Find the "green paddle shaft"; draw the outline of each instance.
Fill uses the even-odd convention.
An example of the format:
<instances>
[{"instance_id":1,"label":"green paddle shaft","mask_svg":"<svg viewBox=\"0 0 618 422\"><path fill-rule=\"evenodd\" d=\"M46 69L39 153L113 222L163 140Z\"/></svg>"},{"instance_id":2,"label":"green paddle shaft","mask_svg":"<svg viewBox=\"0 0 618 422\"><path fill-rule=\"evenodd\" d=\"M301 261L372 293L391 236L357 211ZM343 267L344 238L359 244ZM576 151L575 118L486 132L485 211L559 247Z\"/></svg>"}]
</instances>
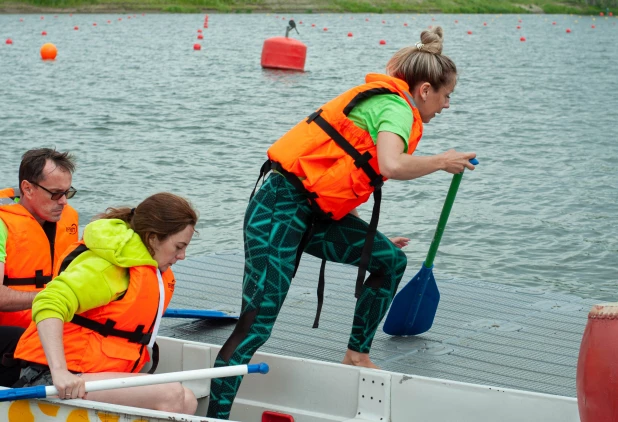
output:
<instances>
[{"instance_id":1,"label":"green paddle shaft","mask_svg":"<svg viewBox=\"0 0 618 422\"><path fill-rule=\"evenodd\" d=\"M444 204L441 213L435 233L428 253L424 263L425 268L432 268L434 259L435 257L447 222L460 184L463 176L463 172L453 175L451 184Z\"/></svg>"}]
</instances>

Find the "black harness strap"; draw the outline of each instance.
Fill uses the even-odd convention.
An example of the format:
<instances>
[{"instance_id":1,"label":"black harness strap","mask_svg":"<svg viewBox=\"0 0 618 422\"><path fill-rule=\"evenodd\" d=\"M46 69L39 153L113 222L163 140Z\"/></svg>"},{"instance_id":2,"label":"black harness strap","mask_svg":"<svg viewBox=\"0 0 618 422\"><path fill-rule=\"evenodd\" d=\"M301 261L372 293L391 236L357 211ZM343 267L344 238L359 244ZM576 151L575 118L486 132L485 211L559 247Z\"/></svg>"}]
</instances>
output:
<instances>
[{"instance_id":1,"label":"black harness strap","mask_svg":"<svg viewBox=\"0 0 618 422\"><path fill-rule=\"evenodd\" d=\"M70 322L96 332L105 337L112 336L125 339L132 343L147 345L150 341L151 337L151 333L146 333L143 331L145 327L144 325L138 325L134 331L128 331L116 329L114 328L116 321L109 319L103 324L76 314Z\"/></svg>"},{"instance_id":2,"label":"black harness strap","mask_svg":"<svg viewBox=\"0 0 618 422\"><path fill-rule=\"evenodd\" d=\"M322 308L324 295L325 279L325 273L326 259L323 259L321 264L317 292L317 309L315 319L312 328L318 328L319 324L319 320Z\"/></svg>"},{"instance_id":3,"label":"black harness strap","mask_svg":"<svg viewBox=\"0 0 618 422\"><path fill-rule=\"evenodd\" d=\"M52 278L52 276L44 276L42 270L36 270L34 277L19 278L15 278L9 277L5 275L2 283L6 286L20 286L33 285L37 288L43 288Z\"/></svg>"}]
</instances>

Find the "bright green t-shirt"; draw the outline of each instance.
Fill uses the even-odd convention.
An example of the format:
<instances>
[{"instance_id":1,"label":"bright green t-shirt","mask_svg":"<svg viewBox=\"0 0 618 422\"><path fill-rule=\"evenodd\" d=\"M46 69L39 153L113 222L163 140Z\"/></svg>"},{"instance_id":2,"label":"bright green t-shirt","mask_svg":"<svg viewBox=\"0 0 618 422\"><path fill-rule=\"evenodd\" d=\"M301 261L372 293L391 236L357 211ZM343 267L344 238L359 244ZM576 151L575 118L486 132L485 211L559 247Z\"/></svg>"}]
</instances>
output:
<instances>
[{"instance_id":1,"label":"bright green t-shirt","mask_svg":"<svg viewBox=\"0 0 618 422\"><path fill-rule=\"evenodd\" d=\"M6 244L8 236L8 229L2 219L0 219L0 262L5 263L6 261Z\"/></svg>"},{"instance_id":2,"label":"bright green t-shirt","mask_svg":"<svg viewBox=\"0 0 618 422\"><path fill-rule=\"evenodd\" d=\"M398 95L394 94L388 94L384 95L376 95L362 102L351 110L348 116L354 123L358 127L369 132L374 142L377 143L378 132L391 132L400 136L404 143L404 153L408 151L408 141L410 136L413 120L412 110L406 101Z\"/></svg>"}]
</instances>

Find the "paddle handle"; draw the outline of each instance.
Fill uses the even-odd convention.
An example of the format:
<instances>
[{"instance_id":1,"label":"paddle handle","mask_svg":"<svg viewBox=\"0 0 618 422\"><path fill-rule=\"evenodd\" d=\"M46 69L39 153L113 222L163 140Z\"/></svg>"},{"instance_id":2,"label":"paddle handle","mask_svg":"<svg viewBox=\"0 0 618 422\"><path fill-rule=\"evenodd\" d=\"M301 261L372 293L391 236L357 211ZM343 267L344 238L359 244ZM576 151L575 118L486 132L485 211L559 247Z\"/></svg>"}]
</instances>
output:
<instances>
[{"instance_id":1,"label":"paddle handle","mask_svg":"<svg viewBox=\"0 0 618 422\"><path fill-rule=\"evenodd\" d=\"M423 264L426 268L431 269L445 228L461 181L463 176L463 170L462 172L454 175L453 176L445 202L443 206L436 230L426 258ZM474 158L469 160L471 164L478 165L479 163L477 159Z\"/></svg>"},{"instance_id":2,"label":"paddle handle","mask_svg":"<svg viewBox=\"0 0 618 422\"><path fill-rule=\"evenodd\" d=\"M226 313L222 311L216 310L200 310L184 309L168 308L163 315L163 317L174 318L182 318L205 319L217 319L221 318L234 319L238 319L239 316Z\"/></svg>"},{"instance_id":3,"label":"paddle handle","mask_svg":"<svg viewBox=\"0 0 618 422\"><path fill-rule=\"evenodd\" d=\"M85 388L86 392L98 391L122 388L186 381L201 379L218 378L258 373L264 374L268 373L270 367L265 363L257 363L259 364L239 365L216 368L211 368L187 371L157 374L146 376L129 377L85 382ZM18 388L4 390L0 390L0 402L34 398L44 398L58 395L57 389L53 386L41 386Z\"/></svg>"}]
</instances>

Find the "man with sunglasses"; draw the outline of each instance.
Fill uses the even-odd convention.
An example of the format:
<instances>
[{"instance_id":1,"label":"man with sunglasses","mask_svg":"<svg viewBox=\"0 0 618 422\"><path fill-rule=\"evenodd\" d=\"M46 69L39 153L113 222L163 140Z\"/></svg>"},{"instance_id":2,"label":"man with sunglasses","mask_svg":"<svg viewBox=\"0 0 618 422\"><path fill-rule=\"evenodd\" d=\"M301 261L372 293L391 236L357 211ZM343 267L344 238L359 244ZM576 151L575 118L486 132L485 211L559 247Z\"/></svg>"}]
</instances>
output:
<instances>
[{"instance_id":1,"label":"man with sunglasses","mask_svg":"<svg viewBox=\"0 0 618 422\"><path fill-rule=\"evenodd\" d=\"M51 279L57 260L69 246L78 240L78 214L67 202L77 192L71 185L75 167L72 156L67 152L62 153L48 148L28 150L23 156L19 170L19 190L11 188L0 189L0 273L3 277L3 281L0 285L0 351L1 355L12 352L21 333L31 322L31 308L34 297ZM8 386L15 375L19 376L19 368L8 368L4 366L0 368L0 385ZM2 364L8 364L6 358Z\"/></svg>"}]
</instances>

